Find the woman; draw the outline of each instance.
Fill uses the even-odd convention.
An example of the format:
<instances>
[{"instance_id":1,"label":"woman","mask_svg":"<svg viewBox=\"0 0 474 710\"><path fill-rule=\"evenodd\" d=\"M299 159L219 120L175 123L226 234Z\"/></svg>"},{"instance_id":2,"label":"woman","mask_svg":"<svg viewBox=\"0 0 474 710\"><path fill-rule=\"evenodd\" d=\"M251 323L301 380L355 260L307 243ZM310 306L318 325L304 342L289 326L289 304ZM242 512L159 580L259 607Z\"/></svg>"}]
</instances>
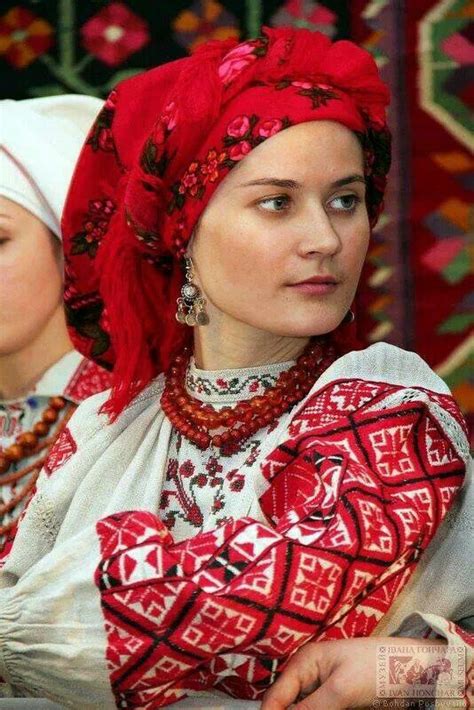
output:
<instances>
[{"instance_id":1,"label":"woman","mask_svg":"<svg viewBox=\"0 0 474 710\"><path fill-rule=\"evenodd\" d=\"M465 480L466 440L461 417L444 384L417 356L383 344L344 354L344 322L354 297L372 226L380 213L390 153L384 111L388 96L370 56L347 41L332 44L322 34L279 28L249 43L212 43L190 58L159 68L121 85L107 102L92 131L78 165L63 222L70 279L67 307L83 353L97 346L95 334L109 332L113 346L101 356L115 362L112 392L86 401L71 420L61 440L67 461L46 471L0 576L0 667L9 693L44 696L72 707L158 707L178 701L209 707L230 704L230 697L258 702L268 688L267 707L287 707L303 692L316 707L363 707L375 699L376 645L367 637L385 623L383 640L427 648L426 635L439 633L435 646L471 641L465 588L450 584L448 600L430 587L429 574L453 574L449 562L462 563L462 548L447 561L442 551L459 529L450 525L469 508ZM90 254L83 244L95 221L103 221ZM400 618L391 613L404 592L409 596ZM341 691L341 677L346 680L351 657L351 684ZM83 329L96 313L92 338ZM324 669L316 656L322 650L327 661Z\"/></svg>"},{"instance_id":2,"label":"woman","mask_svg":"<svg viewBox=\"0 0 474 710\"><path fill-rule=\"evenodd\" d=\"M73 168L87 132L103 103L97 99L84 96L62 96L21 101L4 100L0 102L1 121L0 138L0 550L13 539L18 519L33 490L37 476L53 443L63 429L76 406L87 397L109 387L109 373L75 352L67 332L63 300L63 265L59 222Z\"/></svg>"}]
</instances>

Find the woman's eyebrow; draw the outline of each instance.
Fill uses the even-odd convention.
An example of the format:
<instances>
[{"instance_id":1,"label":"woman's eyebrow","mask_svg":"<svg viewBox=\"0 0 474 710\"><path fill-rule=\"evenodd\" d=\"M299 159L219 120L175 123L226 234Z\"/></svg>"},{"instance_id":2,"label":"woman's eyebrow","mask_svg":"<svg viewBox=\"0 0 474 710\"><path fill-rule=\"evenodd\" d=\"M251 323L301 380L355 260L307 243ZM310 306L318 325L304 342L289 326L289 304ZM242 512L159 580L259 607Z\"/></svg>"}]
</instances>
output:
<instances>
[{"instance_id":1,"label":"woman's eyebrow","mask_svg":"<svg viewBox=\"0 0 474 710\"><path fill-rule=\"evenodd\" d=\"M273 177L269 177L255 180L240 184L238 187L256 186L274 186L286 189L300 189L303 184L291 179L284 179ZM366 185L366 180L364 176L359 174L354 174L335 181L329 185L332 188L341 187L354 182L361 182Z\"/></svg>"},{"instance_id":2,"label":"woman's eyebrow","mask_svg":"<svg viewBox=\"0 0 474 710\"><path fill-rule=\"evenodd\" d=\"M366 178L362 175L358 174L354 174L344 178L342 178L332 183L331 183L330 187L341 187L348 184L355 182L361 182L366 185Z\"/></svg>"},{"instance_id":3,"label":"woman's eyebrow","mask_svg":"<svg viewBox=\"0 0 474 710\"><path fill-rule=\"evenodd\" d=\"M274 186L283 188L288 189L298 189L302 187L301 183L291 179L283 179L272 177L267 178L263 178L244 183L243 183L238 187L257 186Z\"/></svg>"}]
</instances>

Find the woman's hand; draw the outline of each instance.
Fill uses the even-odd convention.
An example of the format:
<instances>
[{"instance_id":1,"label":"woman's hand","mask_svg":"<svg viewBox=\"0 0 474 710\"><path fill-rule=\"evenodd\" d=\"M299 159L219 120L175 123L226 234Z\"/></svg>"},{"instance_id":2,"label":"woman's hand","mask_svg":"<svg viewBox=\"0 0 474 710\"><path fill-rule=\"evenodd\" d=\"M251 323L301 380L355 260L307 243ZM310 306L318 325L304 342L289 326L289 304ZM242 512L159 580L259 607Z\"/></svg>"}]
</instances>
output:
<instances>
[{"instance_id":1,"label":"woman's hand","mask_svg":"<svg viewBox=\"0 0 474 710\"><path fill-rule=\"evenodd\" d=\"M294 706L293 710L344 710L351 708L377 707L376 684L377 660L377 646L384 644L392 646L402 646L445 645L446 641L390 637L366 637L331 641L311 642L302 647L291 659L276 683L269 689L264 698L261 710L285 710L300 698L304 698ZM384 700L384 708L389 707Z\"/></svg>"}]
</instances>

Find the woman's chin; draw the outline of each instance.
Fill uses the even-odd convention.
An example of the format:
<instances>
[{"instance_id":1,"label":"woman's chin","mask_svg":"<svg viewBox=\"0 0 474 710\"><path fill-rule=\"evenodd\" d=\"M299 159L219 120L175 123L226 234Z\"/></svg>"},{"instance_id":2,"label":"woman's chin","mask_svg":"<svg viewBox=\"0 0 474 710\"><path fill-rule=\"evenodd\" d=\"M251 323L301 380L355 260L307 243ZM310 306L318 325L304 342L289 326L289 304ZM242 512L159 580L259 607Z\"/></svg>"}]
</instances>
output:
<instances>
[{"instance_id":1,"label":"woman's chin","mask_svg":"<svg viewBox=\"0 0 474 710\"><path fill-rule=\"evenodd\" d=\"M347 312L349 307L343 309L335 309L316 318L312 313L310 317L305 313L300 316L295 312L291 313L283 321L280 316L278 324L271 324L266 329L279 335L295 338L304 338L322 335L332 332L339 326Z\"/></svg>"},{"instance_id":2,"label":"woman's chin","mask_svg":"<svg viewBox=\"0 0 474 710\"><path fill-rule=\"evenodd\" d=\"M272 326L267 326L260 329L279 337L298 338L308 338L325 335L336 329L343 319L343 315L341 318L315 322L307 323L296 323L280 324Z\"/></svg>"}]
</instances>

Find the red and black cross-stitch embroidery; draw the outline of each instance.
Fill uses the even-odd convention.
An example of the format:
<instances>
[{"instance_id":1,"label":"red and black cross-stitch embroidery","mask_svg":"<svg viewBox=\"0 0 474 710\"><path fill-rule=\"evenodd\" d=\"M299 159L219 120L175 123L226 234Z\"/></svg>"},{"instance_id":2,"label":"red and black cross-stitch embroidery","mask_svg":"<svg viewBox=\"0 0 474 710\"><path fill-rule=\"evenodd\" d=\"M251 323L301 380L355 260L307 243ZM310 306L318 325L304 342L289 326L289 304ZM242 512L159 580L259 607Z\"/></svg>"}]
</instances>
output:
<instances>
[{"instance_id":1,"label":"red and black cross-stitch embroidery","mask_svg":"<svg viewBox=\"0 0 474 710\"><path fill-rule=\"evenodd\" d=\"M278 377L268 373L258 374L252 374L247 377L221 377L215 380L188 371L186 375L186 387L196 395L204 395L211 396L216 395L220 397L226 395L239 397L244 396L249 398L258 394L263 394L266 390L274 385Z\"/></svg>"},{"instance_id":2,"label":"red and black cross-stitch embroidery","mask_svg":"<svg viewBox=\"0 0 474 710\"><path fill-rule=\"evenodd\" d=\"M83 359L70 381L64 392L65 396L74 402L79 403L98 392L101 392L109 388L111 383L111 376L109 372L98 366L92 361Z\"/></svg>"},{"instance_id":3,"label":"red and black cross-stitch embroidery","mask_svg":"<svg viewBox=\"0 0 474 710\"><path fill-rule=\"evenodd\" d=\"M243 489L246 477L236 469L225 472L217 457L211 456L201 470L196 470L196 465L189 459L180 464L176 458L169 458L165 482L160 502L160 509L163 521L171 532L175 526L177 519L181 519L193 526L197 531L201 529L206 521L197 501L200 489L209 488L212 493L212 502L211 511L214 515L217 524L228 521L229 517L225 513L225 486L227 482L229 492L237 493ZM168 487L170 483L174 484L172 488Z\"/></svg>"},{"instance_id":4,"label":"red and black cross-stitch embroidery","mask_svg":"<svg viewBox=\"0 0 474 710\"><path fill-rule=\"evenodd\" d=\"M77 445L67 425L53 445L51 449L44 465L44 469L49 476L57 469L65 465L65 464L77 450Z\"/></svg>"}]
</instances>

